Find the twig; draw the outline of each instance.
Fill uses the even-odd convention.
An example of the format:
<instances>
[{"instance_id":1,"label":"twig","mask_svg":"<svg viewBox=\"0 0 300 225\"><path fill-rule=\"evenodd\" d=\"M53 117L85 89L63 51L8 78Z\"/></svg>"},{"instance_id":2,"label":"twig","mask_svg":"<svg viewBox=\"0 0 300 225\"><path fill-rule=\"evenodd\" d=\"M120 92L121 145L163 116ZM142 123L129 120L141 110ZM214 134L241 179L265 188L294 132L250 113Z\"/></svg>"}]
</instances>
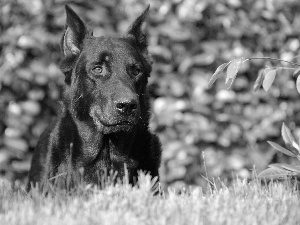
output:
<instances>
[{"instance_id":1,"label":"twig","mask_svg":"<svg viewBox=\"0 0 300 225\"><path fill-rule=\"evenodd\" d=\"M261 59L265 59L278 61L287 63L291 64L295 66L299 66L300 68L300 64L293 62L280 59L268 57L254 57L252 58L248 58L244 60L244 62L248 60Z\"/></svg>"}]
</instances>

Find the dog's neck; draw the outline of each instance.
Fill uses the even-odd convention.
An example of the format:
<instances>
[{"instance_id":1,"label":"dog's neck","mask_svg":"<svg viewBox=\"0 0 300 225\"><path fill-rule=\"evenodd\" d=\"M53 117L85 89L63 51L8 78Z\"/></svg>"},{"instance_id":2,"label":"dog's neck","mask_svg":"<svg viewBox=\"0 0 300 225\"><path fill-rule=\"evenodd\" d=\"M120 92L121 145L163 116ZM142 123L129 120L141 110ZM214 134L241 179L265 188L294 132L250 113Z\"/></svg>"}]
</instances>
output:
<instances>
[{"instance_id":1,"label":"dog's neck","mask_svg":"<svg viewBox=\"0 0 300 225\"><path fill-rule=\"evenodd\" d=\"M130 156L133 150L134 142L136 137L134 133L122 133L104 134L100 132L94 127L88 125L84 123L78 121L74 123L76 123L78 134L80 137L81 142L75 150L74 148L74 156L75 162L81 162L80 167L84 167L86 172L86 180L93 180L98 179L94 176L96 175L95 171L101 171L99 170L110 171L117 171L120 178L125 177L126 171L131 178L135 170L138 165L138 163L133 159Z\"/></svg>"},{"instance_id":2,"label":"dog's neck","mask_svg":"<svg viewBox=\"0 0 300 225\"><path fill-rule=\"evenodd\" d=\"M130 155L134 141L136 137L136 131L128 132L121 132L109 134L104 134L97 129L93 124L79 121L75 119L75 125L76 125L79 138L81 142L79 146L81 147L77 150L80 156L81 156L89 162L105 160L106 161L115 161L121 157Z\"/></svg>"}]
</instances>

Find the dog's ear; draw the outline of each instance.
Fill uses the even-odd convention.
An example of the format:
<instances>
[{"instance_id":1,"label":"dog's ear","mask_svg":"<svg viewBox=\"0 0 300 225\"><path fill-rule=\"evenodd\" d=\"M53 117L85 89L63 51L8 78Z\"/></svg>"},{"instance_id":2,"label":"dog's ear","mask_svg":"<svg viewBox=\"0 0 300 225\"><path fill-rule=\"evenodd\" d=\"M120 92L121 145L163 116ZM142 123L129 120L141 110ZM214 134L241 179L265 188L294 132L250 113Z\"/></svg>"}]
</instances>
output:
<instances>
[{"instance_id":1,"label":"dog's ear","mask_svg":"<svg viewBox=\"0 0 300 225\"><path fill-rule=\"evenodd\" d=\"M144 21L147 16L150 6L149 4L148 6L141 15L137 17L135 21L132 23L127 32L127 36L131 38L133 37L135 42L141 50L143 52L147 51L148 43L146 36L143 32L142 30L142 26Z\"/></svg>"},{"instance_id":2,"label":"dog's ear","mask_svg":"<svg viewBox=\"0 0 300 225\"><path fill-rule=\"evenodd\" d=\"M81 18L67 5L65 7L67 17L66 18L66 29L63 35L61 42L61 48L64 55L64 56L73 55L77 55L80 53L82 44L85 37L87 33L87 29L85 24Z\"/></svg>"}]
</instances>

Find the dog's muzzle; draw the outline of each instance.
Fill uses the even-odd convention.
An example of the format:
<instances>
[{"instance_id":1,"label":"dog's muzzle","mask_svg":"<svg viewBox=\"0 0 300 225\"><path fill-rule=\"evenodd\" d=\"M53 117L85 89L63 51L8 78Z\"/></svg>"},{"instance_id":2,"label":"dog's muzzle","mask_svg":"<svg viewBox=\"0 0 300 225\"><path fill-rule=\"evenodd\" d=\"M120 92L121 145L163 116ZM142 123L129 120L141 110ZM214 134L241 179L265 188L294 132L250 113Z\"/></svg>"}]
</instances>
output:
<instances>
[{"instance_id":1,"label":"dog's muzzle","mask_svg":"<svg viewBox=\"0 0 300 225\"><path fill-rule=\"evenodd\" d=\"M94 123L99 131L104 133L104 134L120 132L132 132L138 123L139 117L138 106L135 106L138 108L133 110L134 106L127 106L121 105L123 106L119 106L118 111L113 113L105 112L97 107L91 109L90 115L92 118ZM120 112L118 112L119 109Z\"/></svg>"}]
</instances>

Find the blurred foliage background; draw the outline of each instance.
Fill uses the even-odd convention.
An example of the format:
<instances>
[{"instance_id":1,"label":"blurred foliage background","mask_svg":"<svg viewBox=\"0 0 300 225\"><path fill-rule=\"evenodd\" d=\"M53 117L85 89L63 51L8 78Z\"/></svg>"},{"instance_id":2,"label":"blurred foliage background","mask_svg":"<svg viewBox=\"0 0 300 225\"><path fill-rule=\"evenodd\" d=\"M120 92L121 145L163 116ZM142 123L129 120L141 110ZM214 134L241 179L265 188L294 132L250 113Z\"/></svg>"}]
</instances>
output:
<instances>
[{"instance_id":1,"label":"blurred foliage background","mask_svg":"<svg viewBox=\"0 0 300 225\"><path fill-rule=\"evenodd\" d=\"M207 87L208 80L219 65L235 58L267 56L300 62L296 57L299 53L300 17L300 2L296 0L163 0L39 0L1 0L0 29L0 174L12 180L25 181L30 164L31 155L39 136L58 111L64 77L57 66L60 56L59 43L65 23L64 4L69 4L94 30L95 36L120 34L124 32L137 15L142 12L147 4L152 4L145 30L149 39L149 49L154 61L153 70L150 80L149 91L152 101L153 116L150 128L159 135L163 144L162 181L166 186L197 185L206 183L204 177L219 177L229 180L237 175L243 178L249 178L254 165L259 170L264 169L268 163L288 160L271 149L265 141L270 140L280 143L280 128L283 121L299 136L300 108L299 96L295 87L295 81L288 70L281 71L277 76L274 85L268 93L261 90L253 92L252 87L260 69L270 66L288 66L263 60L251 61L243 65L231 90L225 90L224 80L220 79L209 91Z\"/></svg>"}]
</instances>

